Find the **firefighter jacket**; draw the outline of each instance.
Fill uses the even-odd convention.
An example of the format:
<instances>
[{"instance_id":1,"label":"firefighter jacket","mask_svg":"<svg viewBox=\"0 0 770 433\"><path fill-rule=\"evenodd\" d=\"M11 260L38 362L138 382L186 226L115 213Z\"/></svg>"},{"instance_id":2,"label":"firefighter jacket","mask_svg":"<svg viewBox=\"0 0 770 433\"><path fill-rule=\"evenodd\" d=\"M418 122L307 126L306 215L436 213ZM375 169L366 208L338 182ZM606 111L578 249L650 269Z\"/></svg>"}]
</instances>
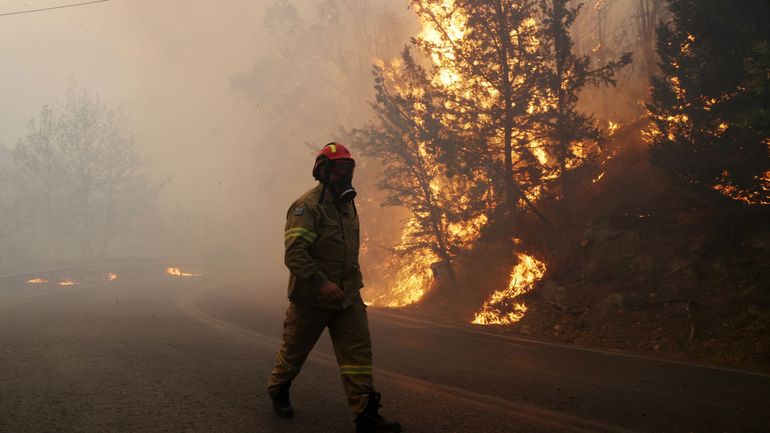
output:
<instances>
[{"instance_id":1,"label":"firefighter jacket","mask_svg":"<svg viewBox=\"0 0 770 433\"><path fill-rule=\"evenodd\" d=\"M352 203L336 204L332 192L327 190L321 203L320 201L323 185L319 185L307 192L291 205L288 212L285 230L285 263L291 273L288 288L289 298L294 302L332 309L345 309L361 298L359 291L363 284L358 260L359 248L359 220L355 207ZM320 297L320 288L328 281L336 283L345 292L345 298L340 301L334 301Z\"/></svg>"}]
</instances>

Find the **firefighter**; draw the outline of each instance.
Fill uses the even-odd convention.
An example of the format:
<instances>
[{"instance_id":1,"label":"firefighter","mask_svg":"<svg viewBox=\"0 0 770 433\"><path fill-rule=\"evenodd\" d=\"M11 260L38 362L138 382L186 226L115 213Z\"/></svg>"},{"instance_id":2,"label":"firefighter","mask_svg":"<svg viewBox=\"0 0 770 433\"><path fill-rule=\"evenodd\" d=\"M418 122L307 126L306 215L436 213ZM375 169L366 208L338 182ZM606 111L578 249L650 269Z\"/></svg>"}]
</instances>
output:
<instances>
[{"instance_id":1,"label":"firefighter","mask_svg":"<svg viewBox=\"0 0 770 433\"><path fill-rule=\"evenodd\" d=\"M324 329L328 327L349 405L355 415L356 432L401 432L400 423L387 421L378 413L380 398L373 385L371 343L366 308L359 291L363 285L358 259L359 247L359 217L353 200L356 195L352 180L355 162L347 148L339 143L328 143L317 155L312 173L319 184L296 200L288 210L285 231L285 263L290 271L288 290L290 302L283 325L283 338L268 383L268 391L276 414L283 417L293 417L293 409L289 397L289 388Z\"/></svg>"}]
</instances>

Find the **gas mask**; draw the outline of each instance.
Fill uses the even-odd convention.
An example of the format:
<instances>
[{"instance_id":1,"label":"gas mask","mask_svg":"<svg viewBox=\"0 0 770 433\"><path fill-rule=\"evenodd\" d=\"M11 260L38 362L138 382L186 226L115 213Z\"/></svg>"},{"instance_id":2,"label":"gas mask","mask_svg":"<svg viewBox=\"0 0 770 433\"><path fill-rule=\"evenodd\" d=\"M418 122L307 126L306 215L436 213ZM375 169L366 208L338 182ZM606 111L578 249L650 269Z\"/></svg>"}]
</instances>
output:
<instances>
[{"instance_id":1,"label":"gas mask","mask_svg":"<svg viewBox=\"0 0 770 433\"><path fill-rule=\"evenodd\" d=\"M352 184L352 179L353 177L352 172L334 181L330 182L331 190L335 198L338 203L346 203L352 201L357 194Z\"/></svg>"},{"instance_id":2,"label":"gas mask","mask_svg":"<svg viewBox=\"0 0 770 433\"><path fill-rule=\"evenodd\" d=\"M355 198L357 194L352 184L354 164L346 162L327 161L323 164L327 166L322 169L324 175L322 179L325 186L329 188L337 203L343 204L350 202Z\"/></svg>"}]
</instances>

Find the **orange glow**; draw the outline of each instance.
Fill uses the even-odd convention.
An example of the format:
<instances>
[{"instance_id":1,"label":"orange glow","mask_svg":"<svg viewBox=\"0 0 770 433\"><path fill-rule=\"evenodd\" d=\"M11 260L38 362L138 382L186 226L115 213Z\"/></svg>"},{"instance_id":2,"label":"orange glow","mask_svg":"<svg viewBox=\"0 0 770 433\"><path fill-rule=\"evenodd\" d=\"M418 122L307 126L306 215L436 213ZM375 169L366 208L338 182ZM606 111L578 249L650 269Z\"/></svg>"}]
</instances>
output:
<instances>
[{"instance_id":1,"label":"orange glow","mask_svg":"<svg viewBox=\"0 0 770 433\"><path fill-rule=\"evenodd\" d=\"M34 278L27 281L28 284L45 284L49 282L49 280L44 278Z\"/></svg>"},{"instance_id":2,"label":"orange glow","mask_svg":"<svg viewBox=\"0 0 770 433\"><path fill-rule=\"evenodd\" d=\"M690 55L692 52L692 45L695 41L696 39L692 34L688 34L687 39L687 40L680 45L680 49L683 54Z\"/></svg>"},{"instance_id":3,"label":"orange glow","mask_svg":"<svg viewBox=\"0 0 770 433\"><path fill-rule=\"evenodd\" d=\"M717 135L721 135L725 133L729 127L728 123L722 122L717 126Z\"/></svg>"},{"instance_id":4,"label":"orange glow","mask_svg":"<svg viewBox=\"0 0 770 433\"><path fill-rule=\"evenodd\" d=\"M418 37L430 43L436 47L431 54L431 60L438 68L433 84L449 87L462 80L459 74L447 64L455 59L451 44L463 38L466 18L458 13L454 13L442 26L441 30L427 20L422 22L422 29ZM428 3L417 6L429 11L437 17L441 17L448 11L454 9L454 0L444 0L439 4Z\"/></svg>"},{"instance_id":5,"label":"orange glow","mask_svg":"<svg viewBox=\"0 0 770 433\"><path fill-rule=\"evenodd\" d=\"M722 175L717 184L713 185L713 189L734 200L740 201L752 205L768 205L770 202L763 200L756 194L741 190L734 185L730 183L730 174L726 169L722 174ZM767 171L762 178L756 178L760 183L761 187L766 193L770 191L770 171Z\"/></svg>"},{"instance_id":6,"label":"orange glow","mask_svg":"<svg viewBox=\"0 0 770 433\"><path fill-rule=\"evenodd\" d=\"M431 84L455 95L458 100L465 100L482 107L500 106L501 91L483 77L464 76L463 69L457 67L458 47L466 42L468 19L455 0L442 0L437 2L417 1L412 3L421 21L421 30L417 38L431 49L427 54L434 68ZM383 279L389 287L369 286L366 302L379 306L398 307L420 301L433 284L434 276L431 268L441 261L436 250L429 246L441 243L432 238L424 223L429 215L416 215L408 221L402 231L401 240L390 260L382 266L393 271ZM442 165L437 162L425 144L420 144L417 152L426 173L430 199L437 209L472 209L471 196L466 192L478 185L488 182L489 173L471 173L472 180L464 180L459 176L446 176ZM446 245L450 245L453 250L471 247L489 221L488 208L459 222L448 212L437 217L433 224ZM532 131L516 130L512 133L523 148L513 152L530 152L535 157L537 169L542 171L541 179L554 179L560 175L550 150L552 144L538 139ZM537 22L530 18L511 30L511 38L525 39L522 43L524 49L535 53L541 43L535 38ZM567 168L571 169L583 164L598 151L591 143L572 143ZM543 113L555 107L557 96L546 92L535 95L526 110L531 114ZM384 79L395 81L391 88L402 94L420 96L421 89L400 86L395 72L399 64L379 62L384 68ZM443 105L447 110L439 120L456 129L456 110L462 113L462 108L451 99ZM544 186L525 187L522 192L532 201L538 200L545 192ZM421 114L427 109L420 101L410 108L419 114L413 120L419 126L423 126ZM503 149L504 134L501 129L498 134L491 137L490 147ZM511 78L514 85L524 85L524 77L520 75ZM472 131L473 124L459 125L462 130ZM530 263L529 256L520 256L522 265ZM522 174L521 184L527 185L531 182ZM503 158L502 152L495 152L492 158ZM518 155L514 155L514 161L523 159ZM522 267L516 267L515 272L522 272ZM521 304L516 311L526 308Z\"/></svg>"},{"instance_id":7,"label":"orange glow","mask_svg":"<svg viewBox=\"0 0 770 433\"><path fill-rule=\"evenodd\" d=\"M196 273L189 273L181 271L181 269L177 267L169 267L165 269L167 274L172 276L187 277L193 277L202 276L202 274Z\"/></svg>"},{"instance_id":8,"label":"orange glow","mask_svg":"<svg viewBox=\"0 0 770 433\"><path fill-rule=\"evenodd\" d=\"M117 274L110 272L105 275L105 279L108 281L114 281L118 278Z\"/></svg>"},{"instance_id":9,"label":"orange glow","mask_svg":"<svg viewBox=\"0 0 770 433\"><path fill-rule=\"evenodd\" d=\"M68 286L79 285L79 282L77 282L73 280L67 279L63 279L56 284L59 286Z\"/></svg>"},{"instance_id":10,"label":"orange glow","mask_svg":"<svg viewBox=\"0 0 770 433\"><path fill-rule=\"evenodd\" d=\"M426 248L422 248L414 250L407 250L409 242L420 229L418 221L412 217L406 224L402 232L400 242L386 267L395 271L385 277L383 281L392 282L391 286L380 289L376 285L372 287L375 294L373 298L369 298L367 290L366 302L370 305L388 307L402 307L419 301L425 294L431 285L433 278L431 267L438 259L434 252Z\"/></svg>"},{"instance_id":11,"label":"orange glow","mask_svg":"<svg viewBox=\"0 0 770 433\"><path fill-rule=\"evenodd\" d=\"M522 302L516 302L516 298L532 290L534 286L543 276L546 270L546 265L533 257L523 253L516 253L519 261L511 271L509 283L507 288L493 293L473 319L472 323L485 325L496 324L511 324L517 322L523 318L527 310L526 305Z\"/></svg>"}]
</instances>

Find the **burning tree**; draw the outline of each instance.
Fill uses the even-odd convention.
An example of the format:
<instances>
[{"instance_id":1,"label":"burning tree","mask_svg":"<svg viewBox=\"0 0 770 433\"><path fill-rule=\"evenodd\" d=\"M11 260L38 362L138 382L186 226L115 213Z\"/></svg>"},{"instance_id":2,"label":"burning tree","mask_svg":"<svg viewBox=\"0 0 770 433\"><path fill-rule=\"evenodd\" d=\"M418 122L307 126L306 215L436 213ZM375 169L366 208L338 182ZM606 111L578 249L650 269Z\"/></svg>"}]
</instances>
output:
<instances>
[{"instance_id":1,"label":"burning tree","mask_svg":"<svg viewBox=\"0 0 770 433\"><path fill-rule=\"evenodd\" d=\"M376 97L373 107L377 115L377 121L364 130L357 131L360 146L368 156L377 158L384 163L380 186L387 194L385 204L405 207L410 211L411 217L407 224L397 253L409 255L411 265L418 263L421 269L407 268L412 273L424 273L437 261L445 266L451 287L456 289L457 283L452 260L476 238L479 226L487 222L483 210L475 206L487 197L488 189L484 182L480 182L471 175L449 174L445 166L436 159L436 150L446 143L460 139L442 126L440 100L425 70L416 64L408 49L404 49L401 61L374 68ZM423 286L418 292L422 294L427 287L425 279L419 281ZM406 286L419 282L406 277ZM396 291L407 289L396 287Z\"/></svg>"},{"instance_id":2,"label":"burning tree","mask_svg":"<svg viewBox=\"0 0 770 433\"><path fill-rule=\"evenodd\" d=\"M521 200L537 212L528 191L538 183L541 172L532 135L527 133L532 129L530 107L536 104L539 96L536 85L537 37L535 1L482 1L458 0L454 1L424 0L411 3L424 25L423 33L414 41L435 64L433 84L442 90L444 114L441 119L445 127L466 139L447 143L438 150L437 157L453 172L482 171L491 182L499 201L512 219Z\"/></svg>"},{"instance_id":3,"label":"burning tree","mask_svg":"<svg viewBox=\"0 0 770 433\"><path fill-rule=\"evenodd\" d=\"M572 7L568 6L568 0L542 0L541 4L542 22L540 36L539 52L542 60L539 65L537 78L540 80L544 101L535 111L540 120L539 125L557 166L557 175L560 180L562 200L566 211L572 207L571 192L575 185L571 178L571 169L579 166L598 150L597 146L601 138L601 133L592 117L578 111L577 106L580 91L588 84L603 85L615 85L614 75L617 71L631 62L631 53L625 53L619 59L610 61L594 69L591 68L591 58L587 56L578 56L573 51L573 41L569 31L580 10L580 6Z\"/></svg>"},{"instance_id":4,"label":"burning tree","mask_svg":"<svg viewBox=\"0 0 770 433\"><path fill-rule=\"evenodd\" d=\"M437 158L453 171L464 172L482 169L492 182L512 221L521 201L543 219L533 203L552 179L561 178L562 196L568 196L569 169L578 166L588 153L586 149L598 142L600 135L593 118L577 111L578 94L588 84L614 85L614 74L631 60L629 53L591 69L589 57L574 54L570 29L580 8L568 6L566 0L544 1L475 1L466 0L444 1L413 1L413 6L427 28L415 42L435 64L435 77L430 83L440 89L443 100L443 125L465 140L450 141L437 148Z\"/></svg>"},{"instance_id":5,"label":"burning tree","mask_svg":"<svg viewBox=\"0 0 770 433\"><path fill-rule=\"evenodd\" d=\"M578 93L587 82L611 83L613 73L630 60L622 59L589 71L587 57L574 56L568 30L577 10L567 9L563 2L557 2L556 13L562 12L563 18L553 19L553 10L534 1L450 1L426 0L411 2L424 26L421 34L412 40L432 67L422 68L407 50L397 66L376 70L377 120L364 134L368 154L384 161L387 167L381 186L391 193L388 203L407 207L413 216L406 227L400 248L424 249L431 253L421 255L446 264L474 243L493 215L503 224L506 238L515 231L515 220L522 208L528 208L544 221L548 222L534 204L559 176L565 178L567 169L580 164L577 152L588 146L584 141L597 140L599 134L590 117L579 114L575 107ZM428 268L426 263L420 262L422 273ZM457 285L451 267L452 284Z\"/></svg>"},{"instance_id":6,"label":"burning tree","mask_svg":"<svg viewBox=\"0 0 770 433\"><path fill-rule=\"evenodd\" d=\"M646 137L651 142L651 160L689 190L708 195L715 189L728 196L751 204L770 204L770 135L767 128L767 94L761 91L767 88L768 75L766 50L763 58L761 47L768 45L770 31L770 4L757 0L735 4L716 1L672 0L669 5L673 18L673 25L661 24L657 29L661 76L653 78L652 100L648 107L652 125L646 132Z\"/></svg>"}]
</instances>

